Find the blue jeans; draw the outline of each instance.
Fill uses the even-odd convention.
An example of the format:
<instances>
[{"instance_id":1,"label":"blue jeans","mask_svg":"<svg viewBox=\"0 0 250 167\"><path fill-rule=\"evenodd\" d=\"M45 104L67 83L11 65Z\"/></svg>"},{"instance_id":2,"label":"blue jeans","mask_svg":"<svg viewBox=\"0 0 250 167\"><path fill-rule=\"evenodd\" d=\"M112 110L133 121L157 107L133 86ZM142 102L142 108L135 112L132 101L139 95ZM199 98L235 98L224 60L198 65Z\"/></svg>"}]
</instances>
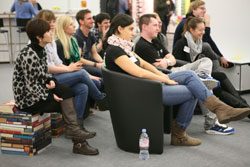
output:
<instances>
[{"instance_id":1,"label":"blue jeans","mask_svg":"<svg viewBox=\"0 0 250 167\"><path fill-rule=\"evenodd\" d=\"M99 90L96 85L90 78L88 75L88 73L83 69L78 71L68 73L56 74L53 75L57 80L60 83L68 85L71 89L75 97L74 100L78 119L84 118L83 117L83 116L85 109L88 96L88 95L95 100L100 100L104 98L104 96Z\"/></svg>"},{"instance_id":2,"label":"blue jeans","mask_svg":"<svg viewBox=\"0 0 250 167\"><path fill-rule=\"evenodd\" d=\"M163 84L162 88L163 94L163 104L166 105L173 105L180 104L179 110L176 119L177 124L182 127L180 128L186 129L189 124L190 124L196 104L198 99L204 102L208 97L212 95L212 94L206 87L199 78L193 71L185 70L187 71L183 71L172 73L168 75L170 79L174 80L180 84L178 85L167 85Z\"/></svg>"}]
</instances>

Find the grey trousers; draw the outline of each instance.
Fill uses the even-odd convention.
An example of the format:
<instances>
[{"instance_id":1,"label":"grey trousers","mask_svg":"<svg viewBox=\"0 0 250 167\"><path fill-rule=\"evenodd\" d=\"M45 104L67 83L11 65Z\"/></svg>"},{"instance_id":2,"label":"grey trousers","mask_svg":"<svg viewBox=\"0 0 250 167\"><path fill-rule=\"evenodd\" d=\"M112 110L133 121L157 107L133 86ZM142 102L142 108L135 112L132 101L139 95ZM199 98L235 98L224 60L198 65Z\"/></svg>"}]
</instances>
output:
<instances>
[{"instance_id":1,"label":"grey trousers","mask_svg":"<svg viewBox=\"0 0 250 167\"><path fill-rule=\"evenodd\" d=\"M212 62L209 58L205 57L201 58L192 63L189 63L180 67L175 67L171 68L172 73L173 72L176 72L186 70L190 70L194 71L198 74L200 74L204 73L209 75L210 76L211 76L212 68L213 63ZM214 126L217 119L216 115L209 110L200 100L199 103L203 116L204 114L205 119L204 126L205 130L207 130L213 127Z\"/></svg>"},{"instance_id":2,"label":"grey trousers","mask_svg":"<svg viewBox=\"0 0 250 167\"><path fill-rule=\"evenodd\" d=\"M171 70L172 72L176 72L186 70L191 70L198 74L200 74L204 73L209 75L210 76L211 76L212 68L212 62L209 58L205 57L200 59L199 59L192 63L188 63L182 66L178 67L172 67Z\"/></svg>"},{"instance_id":3,"label":"grey trousers","mask_svg":"<svg viewBox=\"0 0 250 167\"><path fill-rule=\"evenodd\" d=\"M212 49L209 43L203 42L202 49L202 53L199 57L199 58L206 57L210 58L212 60L213 64L212 71L214 72L216 71L220 71L220 56L217 55Z\"/></svg>"}]
</instances>

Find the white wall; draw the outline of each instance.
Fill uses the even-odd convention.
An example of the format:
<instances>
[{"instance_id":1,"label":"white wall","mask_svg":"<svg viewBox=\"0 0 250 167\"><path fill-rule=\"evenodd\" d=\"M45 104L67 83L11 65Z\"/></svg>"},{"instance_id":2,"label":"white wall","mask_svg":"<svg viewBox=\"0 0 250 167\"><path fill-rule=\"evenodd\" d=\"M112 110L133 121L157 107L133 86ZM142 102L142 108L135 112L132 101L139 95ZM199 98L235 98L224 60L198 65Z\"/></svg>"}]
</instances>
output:
<instances>
[{"instance_id":1,"label":"white wall","mask_svg":"<svg viewBox=\"0 0 250 167\"><path fill-rule=\"evenodd\" d=\"M37 0L41 5L44 9L50 9L50 10L55 6L60 7L62 12L68 11L69 9L72 10L77 10L82 9L81 6L81 0ZM87 8L91 10L93 14L94 15L99 13L100 11L100 0L87 0ZM0 13L7 12L9 12L12 4L15 1L13 0L1 0L0 3Z\"/></svg>"},{"instance_id":2,"label":"white wall","mask_svg":"<svg viewBox=\"0 0 250 167\"><path fill-rule=\"evenodd\" d=\"M237 0L239 1L231 0L205 0L207 9L207 13L211 15L211 26L212 28L211 35L218 47L222 53L226 58L235 58L232 60L236 60L240 59L250 61L250 21L249 23L250 12L249 8L250 4L250 0Z\"/></svg>"}]
</instances>

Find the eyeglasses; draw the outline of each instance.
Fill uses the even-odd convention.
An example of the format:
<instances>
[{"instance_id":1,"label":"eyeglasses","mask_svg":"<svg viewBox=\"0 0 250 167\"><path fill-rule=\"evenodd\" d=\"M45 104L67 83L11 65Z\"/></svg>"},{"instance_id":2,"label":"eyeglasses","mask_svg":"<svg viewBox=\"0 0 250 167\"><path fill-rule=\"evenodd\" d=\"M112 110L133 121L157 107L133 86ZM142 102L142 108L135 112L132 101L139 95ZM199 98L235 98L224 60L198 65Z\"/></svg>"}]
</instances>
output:
<instances>
[{"instance_id":1,"label":"eyeglasses","mask_svg":"<svg viewBox=\"0 0 250 167\"><path fill-rule=\"evenodd\" d=\"M202 10L206 10L206 8L204 7L197 7Z\"/></svg>"}]
</instances>

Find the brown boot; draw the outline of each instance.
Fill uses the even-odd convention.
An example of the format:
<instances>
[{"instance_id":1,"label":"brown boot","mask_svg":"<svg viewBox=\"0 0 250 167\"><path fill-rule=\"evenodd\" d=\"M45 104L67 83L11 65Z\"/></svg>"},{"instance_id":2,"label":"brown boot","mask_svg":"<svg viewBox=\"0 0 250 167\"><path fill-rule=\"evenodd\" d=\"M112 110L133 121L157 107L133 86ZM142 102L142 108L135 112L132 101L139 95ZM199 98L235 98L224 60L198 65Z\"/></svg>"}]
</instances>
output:
<instances>
[{"instance_id":1,"label":"brown boot","mask_svg":"<svg viewBox=\"0 0 250 167\"><path fill-rule=\"evenodd\" d=\"M74 142L73 151L73 153L81 154L86 155L95 155L99 154L99 153L98 149L91 147L85 139L84 141L80 142Z\"/></svg>"},{"instance_id":2,"label":"brown boot","mask_svg":"<svg viewBox=\"0 0 250 167\"><path fill-rule=\"evenodd\" d=\"M193 138L188 136L185 130L181 129L181 127L174 121L172 125L171 142L172 145L181 146L196 146L201 144L201 140L197 138Z\"/></svg>"},{"instance_id":3,"label":"brown boot","mask_svg":"<svg viewBox=\"0 0 250 167\"><path fill-rule=\"evenodd\" d=\"M221 101L216 97L214 95L209 97L205 100L204 104L211 112L215 113L218 119L218 120L221 124L225 124L230 122L231 121L241 120L242 119L250 114L250 108L234 108L230 106L229 106Z\"/></svg>"},{"instance_id":4,"label":"brown boot","mask_svg":"<svg viewBox=\"0 0 250 167\"><path fill-rule=\"evenodd\" d=\"M66 125L65 136L66 138L87 139L95 137L92 134L85 132L82 130L80 128L78 124L77 119L76 113L74 105L73 98L67 98L69 99L65 99L59 104L61 104L61 108L64 119Z\"/></svg>"},{"instance_id":5,"label":"brown boot","mask_svg":"<svg viewBox=\"0 0 250 167\"><path fill-rule=\"evenodd\" d=\"M84 124L83 119L78 119L78 123L81 130L86 131L84 132L89 133L93 135L94 136L96 136L96 132L91 132L87 130L84 126Z\"/></svg>"}]
</instances>

